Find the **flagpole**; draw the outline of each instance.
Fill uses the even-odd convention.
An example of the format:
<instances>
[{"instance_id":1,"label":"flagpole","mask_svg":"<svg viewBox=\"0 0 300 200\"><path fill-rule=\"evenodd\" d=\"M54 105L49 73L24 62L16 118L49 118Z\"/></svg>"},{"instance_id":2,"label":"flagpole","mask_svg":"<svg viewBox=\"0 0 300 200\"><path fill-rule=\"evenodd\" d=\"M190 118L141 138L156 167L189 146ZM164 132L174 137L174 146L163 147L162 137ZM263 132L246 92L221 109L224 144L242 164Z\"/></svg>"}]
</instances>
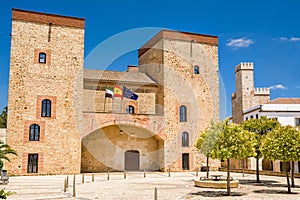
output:
<instances>
[{"instance_id":1,"label":"flagpole","mask_svg":"<svg viewBox=\"0 0 300 200\"><path fill-rule=\"evenodd\" d=\"M123 97L124 93L123 95L124 89L124 85L123 83L122 94L120 106L120 113L122 113L122 107Z\"/></svg>"}]
</instances>

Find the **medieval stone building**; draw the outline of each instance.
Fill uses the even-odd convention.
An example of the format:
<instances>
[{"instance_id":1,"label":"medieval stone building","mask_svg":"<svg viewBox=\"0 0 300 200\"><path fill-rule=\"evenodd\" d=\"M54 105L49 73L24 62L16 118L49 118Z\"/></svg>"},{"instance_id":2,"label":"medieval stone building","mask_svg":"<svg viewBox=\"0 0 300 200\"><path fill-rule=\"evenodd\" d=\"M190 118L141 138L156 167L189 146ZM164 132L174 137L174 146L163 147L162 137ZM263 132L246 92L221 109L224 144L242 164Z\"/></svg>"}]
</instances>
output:
<instances>
[{"instance_id":1,"label":"medieval stone building","mask_svg":"<svg viewBox=\"0 0 300 200\"><path fill-rule=\"evenodd\" d=\"M175 171L193 170L205 162L205 157L199 155L194 146L201 131L207 127L211 120L218 121L219 116L218 38L214 36L166 30L162 30L138 50L138 66L129 66L126 72L84 69L84 37L85 19L13 9L12 22L8 114L7 143L18 152L18 157L11 157L11 162L5 164L10 174L26 174L30 173L47 174L54 174L88 172L96 172L108 170L163 170L170 169ZM126 87L139 98L134 99L116 96L112 98L105 98L106 89L119 87L121 91ZM211 165L218 166L218 162Z\"/></svg>"}]
</instances>

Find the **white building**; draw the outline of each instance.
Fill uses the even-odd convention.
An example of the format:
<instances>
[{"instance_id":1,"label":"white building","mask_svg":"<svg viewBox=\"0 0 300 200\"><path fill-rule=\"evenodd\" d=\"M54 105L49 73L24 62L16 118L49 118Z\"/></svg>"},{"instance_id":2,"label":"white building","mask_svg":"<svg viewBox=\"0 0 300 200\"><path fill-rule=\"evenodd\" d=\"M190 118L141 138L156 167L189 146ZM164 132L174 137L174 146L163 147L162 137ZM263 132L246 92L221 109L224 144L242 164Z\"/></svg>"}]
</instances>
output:
<instances>
[{"instance_id":1,"label":"white building","mask_svg":"<svg viewBox=\"0 0 300 200\"><path fill-rule=\"evenodd\" d=\"M269 118L274 118L278 120L280 124L284 126L288 125L296 127L300 125L300 98L279 98L270 101L267 103L261 104L245 110L244 109L243 116L244 121L248 120L252 118L260 118L261 116L265 116ZM272 163L272 162L261 159L260 162L260 166L262 170L282 171L280 161L276 161ZM255 170L255 159L251 157L250 161L251 165L250 168ZM300 161L295 163L295 172L300 172Z\"/></svg>"}]
</instances>

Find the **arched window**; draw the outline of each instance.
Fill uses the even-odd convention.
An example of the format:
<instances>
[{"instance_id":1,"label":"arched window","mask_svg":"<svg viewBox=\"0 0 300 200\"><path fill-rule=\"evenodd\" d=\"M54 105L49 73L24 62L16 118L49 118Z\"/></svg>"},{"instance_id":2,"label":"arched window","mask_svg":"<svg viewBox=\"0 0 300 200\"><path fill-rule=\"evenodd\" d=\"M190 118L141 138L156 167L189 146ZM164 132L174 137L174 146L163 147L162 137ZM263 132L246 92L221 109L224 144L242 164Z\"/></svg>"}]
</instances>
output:
<instances>
[{"instance_id":1,"label":"arched window","mask_svg":"<svg viewBox=\"0 0 300 200\"><path fill-rule=\"evenodd\" d=\"M30 124L29 137L29 141L39 141L40 130L40 126L36 124L32 124L31 126Z\"/></svg>"},{"instance_id":2,"label":"arched window","mask_svg":"<svg viewBox=\"0 0 300 200\"><path fill-rule=\"evenodd\" d=\"M39 63L46 63L46 54L42 52L40 53L39 54Z\"/></svg>"},{"instance_id":3,"label":"arched window","mask_svg":"<svg viewBox=\"0 0 300 200\"><path fill-rule=\"evenodd\" d=\"M44 99L42 102L42 109L41 116L44 117L51 117L51 101L48 99Z\"/></svg>"},{"instance_id":4,"label":"arched window","mask_svg":"<svg viewBox=\"0 0 300 200\"><path fill-rule=\"evenodd\" d=\"M188 147L189 145L189 134L187 132L183 132L182 135L182 146L184 147Z\"/></svg>"},{"instance_id":5,"label":"arched window","mask_svg":"<svg viewBox=\"0 0 300 200\"><path fill-rule=\"evenodd\" d=\"M126 107L126 113L133 114L134 112L134 107L130 105Z\"/></svg>"},{"instance_id":6,"label":"arched window","mask_svg":"<svg viewBox=\"0 0 300 200\"><path fill-rule=\"evenodd\" d=\"M194 66L194 74L199 74L199 67L198 66Z\"/></svg>"},{"instance_id":7,"label":"arched window","mask_svg":"<svg viewBox=\"0 0 300 200\"><path fill-rule=\"evenodd\" d=\"M187 120L187 112L186 114L187 109L186 106L182 106L184 105L180 106L180 122L186 122Z\"/></svg>"}]
</instances>

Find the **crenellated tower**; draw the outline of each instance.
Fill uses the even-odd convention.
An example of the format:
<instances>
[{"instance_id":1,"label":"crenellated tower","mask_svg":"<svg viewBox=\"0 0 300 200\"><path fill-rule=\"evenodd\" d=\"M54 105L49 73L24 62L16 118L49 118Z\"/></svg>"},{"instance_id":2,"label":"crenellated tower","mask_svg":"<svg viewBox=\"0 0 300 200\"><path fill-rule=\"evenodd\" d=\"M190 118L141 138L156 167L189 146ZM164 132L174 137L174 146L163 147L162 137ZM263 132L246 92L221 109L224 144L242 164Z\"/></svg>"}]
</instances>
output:
<instances>
[{"instance_id":1,"label":"crenellated tower","mask_svg":"<svg viewBox=\"0 0 300 200\"><path fill-rule=\"evenodd\" d=\"M254 66L253 62L241 62L240 64L236 66L235 70L236 84L236 92L232 94L232 121L235 123L241 123L243 120L243 112L247 109L259 104L267 102L270 100L270 93L269 88L254 88Z\"/></svg>"}]
</instances>

